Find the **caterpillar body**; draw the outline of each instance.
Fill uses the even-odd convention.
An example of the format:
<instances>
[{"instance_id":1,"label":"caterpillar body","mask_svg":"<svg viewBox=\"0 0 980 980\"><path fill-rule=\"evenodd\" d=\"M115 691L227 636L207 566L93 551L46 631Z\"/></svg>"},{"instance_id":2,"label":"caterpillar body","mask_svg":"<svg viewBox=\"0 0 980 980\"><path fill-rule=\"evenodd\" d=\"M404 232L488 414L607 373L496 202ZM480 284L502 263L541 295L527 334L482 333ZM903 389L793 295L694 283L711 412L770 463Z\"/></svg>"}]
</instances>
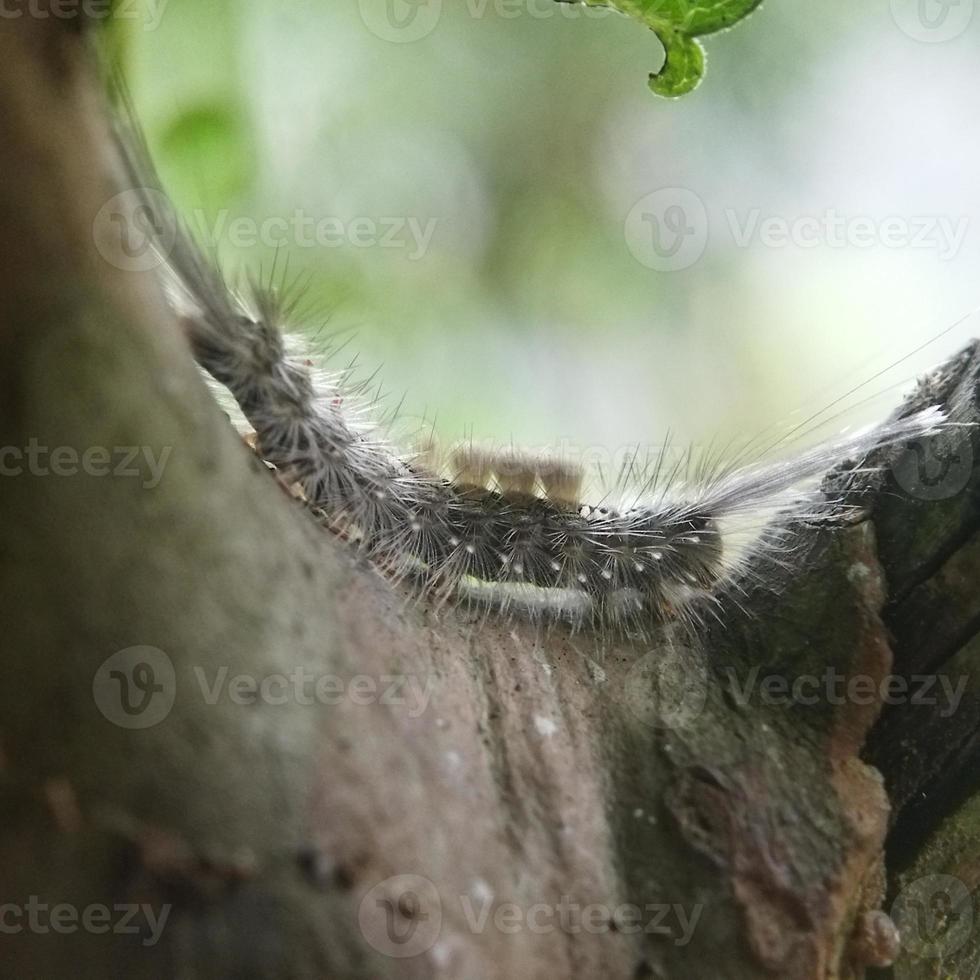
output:
<instances>
[{"instance_id":1,"label":"caterpillar body","mask_svg":"<svg viewBox=\"0 0 980 980\"><path fill-rule=\"evenodd\" d=\"M136 205L150 215L165 290L201 368L231 394L253 431L257 452L299 489L312 514L398 582L407 582L431 603L465 602L583 626L643 633L666 620L696 626L724 593L752 579L761 563L782 559L787 526L802 519L823 520L842 514L843 494L814 488L815 479L847 460L859 465L871 449L932 434L952 423L937 405L866 431L843 435L787 459L773 458L788 442L782 438L761 451L751 443L727 461L714 457L671 464L666 453L631 460L632 488L615 501L585 502L582 469L566 460L463 443L440 458L431 448L401 453L391 445L382 425L372 422L363 392L345 372L331 375L320 369L302 341L286 332L296 304L286 291L252 282L243 292L229 287L218 267L181 222L166 197L126 98L115 117L119 161ZM737 543L751 529L749 544Z\"/></svg>"}]
</instances>

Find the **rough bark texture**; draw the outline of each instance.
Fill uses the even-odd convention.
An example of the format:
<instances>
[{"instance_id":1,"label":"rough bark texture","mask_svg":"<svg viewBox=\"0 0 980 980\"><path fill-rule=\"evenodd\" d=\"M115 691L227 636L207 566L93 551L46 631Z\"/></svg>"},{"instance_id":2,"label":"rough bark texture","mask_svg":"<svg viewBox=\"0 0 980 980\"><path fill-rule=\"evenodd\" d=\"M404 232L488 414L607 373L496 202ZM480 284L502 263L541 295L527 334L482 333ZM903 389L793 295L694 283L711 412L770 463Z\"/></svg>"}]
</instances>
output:
<instances>
[{"instance_id":1,"label":"rough bark texture","mask_svg":"<svg viewBox=\"0 0 980 980\"><path fill-rule=\"evenodd\" d=\"M945 447L914 446L867 496L868 517L840 530L799 529L801 567L774 591L759 589L697 648L669 635L644 648L420 609L313 524L240 443L214 408L151 279L107 260L98 212L117 190L105 149L105 126L75 19L0 19L0 446L171 449L161 482L121 476L0 476L0 593L4 614L0 736L0 961L7 976L446 978L858 978L894 951L883 855L907 940L895 976L975 976L980 950L970 896L980 884L978 569L980 554L973 432ZM891 673L968 678L962 703L883 705L866 685ZM206 695L225 667L233 675L333 677L328 688L273 689L250 705ZM103 664L119 650L153 647L122 663L141 700L139 662L153 667L150 709L173 704L152 728L122 710L125 691ZM935 377L922 397L974 401L980 359L972 348ZM819 695L785 706L781 685L826 674L861 681L848 698ZM157 942L142 911L133 935L114 911L106 934L86 910L132 903L167 916ZM26 915L39 904L68 907L58 922Z\"/></svg>"}]
</instances>

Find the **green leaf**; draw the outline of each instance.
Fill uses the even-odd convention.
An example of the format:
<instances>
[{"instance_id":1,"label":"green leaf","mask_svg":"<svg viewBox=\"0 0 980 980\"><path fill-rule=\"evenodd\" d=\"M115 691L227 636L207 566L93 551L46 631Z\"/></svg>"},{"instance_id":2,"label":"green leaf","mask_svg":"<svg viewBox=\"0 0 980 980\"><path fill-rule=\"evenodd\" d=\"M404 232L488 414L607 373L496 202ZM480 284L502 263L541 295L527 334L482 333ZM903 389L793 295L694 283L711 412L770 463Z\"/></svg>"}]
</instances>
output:
<instances>
[{"instance_id":1,"label":"green leaf","mask_svg":"<svg viewBox=\"0 0 980 980\"><path fill-rule=\"evenodd\" d=\"M763 0L585 0L591 6L609 6L646 24L658 37L665 49L666 59L660 71L650 75L650 87L656 94L667 97L679 97L695 89L703 77L705 68L705 56L703 48L696 38L730 28L757 8Z\"/></svg>"},{"instance_id":2,"label":"green leaf","mask_svg":"<svg viewBox=\"0 0 980 980\"><path fill-rule=\"evenodd\" d=\"M254 167L254 152L249 143L248 130L235 104L212 101L186 110L170 122L162 133L161 150L169 185L178 199L191 201L205 191L207 197L216 201L229 201L244 193L250 185ZM207 182L202 186L202 171L206 164Z\"/></svg>"}]
</instances>

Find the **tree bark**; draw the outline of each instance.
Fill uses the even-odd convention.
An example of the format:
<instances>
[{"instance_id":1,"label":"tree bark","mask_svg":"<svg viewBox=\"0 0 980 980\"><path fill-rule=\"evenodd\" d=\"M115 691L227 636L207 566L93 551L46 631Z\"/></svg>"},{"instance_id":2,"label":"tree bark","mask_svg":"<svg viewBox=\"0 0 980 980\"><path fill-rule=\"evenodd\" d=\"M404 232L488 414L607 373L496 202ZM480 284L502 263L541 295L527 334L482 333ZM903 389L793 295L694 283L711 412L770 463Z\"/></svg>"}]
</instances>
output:
<instances>
[{"instance_id":1,"label":"tree bark","mask_svg":"<svg viewBox=\"0 0 980 980\"><path fill-rule=\"evenodd\" d=\"M979 550L975 431L887 455L887 474L861 488L865 512L847 527L797 529L799 568L747 596L697 645L668 630L647 646L428 609L407 597L317 526L235 436L208 394L150 270L136 271L107 231L104 206L119 192L100 99L78 17L0 19L0 429L0 466L0 592L4 609L4 682L0 687L0 962L9 976L428 978L853 978L892 959L895 927L880 909L897 899L906 943L895 976L973 975L980 957L978 930L964 928L980 878L978 570ZM974 420L980 353L972 347L927 381L918 402L955 402ZM892 675L967 678L962 701L883 706L881 681ZM780 692L829 675L848 693L786 704ZM937 886L936 874L960 880L966 893ZM947 916L935 911L938 894L956 899Z\"/></svg>"}]
</instances>

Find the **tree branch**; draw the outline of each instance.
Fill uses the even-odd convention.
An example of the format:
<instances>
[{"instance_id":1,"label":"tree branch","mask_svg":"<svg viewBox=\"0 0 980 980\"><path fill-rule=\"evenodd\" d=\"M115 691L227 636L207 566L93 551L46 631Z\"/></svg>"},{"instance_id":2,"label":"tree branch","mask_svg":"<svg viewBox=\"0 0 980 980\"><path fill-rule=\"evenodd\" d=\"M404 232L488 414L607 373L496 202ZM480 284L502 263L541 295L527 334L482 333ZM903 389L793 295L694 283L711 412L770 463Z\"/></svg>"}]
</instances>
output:
<instances>
[{"instance_id":1,"label":"tree branch","mask_svg":"<svg viewBox=\"0 0 980 980\"><path fill-rule=\"evenodd\" d=\"M0 891L21 931L0 933L0 955L18 975L411 978L855 977L889 959L890 923L879 913L889 806L878 772L858 758L881 702L820 697L813 706L766 703L757 679L834 675L879 681L891 672L892 641L901 671L970 668L976 619L976 480L939 502L908 496L894 480L873 489L868 518L845 529L799 529L806 573L757 591L697 648L668 632L649 648L512 624L489 624L417 606L317 527L236 438L212 404L149 270L137 273L104 232L104 207L119 190L83 37L56 19L0 20L0 171L19 177L0 183L2 444L20 473L0 477L0 591L5 605L5 679L0 694ZM896 800L895 854L907 859L921 840L921 793L946 806L948 785L972 763L978 710L975 701L948 717L908 706L887 711L868 755L883 770ZM937 395L974 403L979 356L971 349L931 382ZM84 925L86 909L132 905L139 934ZM41 929L37 904L75 909L75 930ZM137 449L135 477L117 464L125 447ZM109 454L114 476L91 462ZM267 683L257 693L236 675Z\"/></svg>"}]
</instances>

